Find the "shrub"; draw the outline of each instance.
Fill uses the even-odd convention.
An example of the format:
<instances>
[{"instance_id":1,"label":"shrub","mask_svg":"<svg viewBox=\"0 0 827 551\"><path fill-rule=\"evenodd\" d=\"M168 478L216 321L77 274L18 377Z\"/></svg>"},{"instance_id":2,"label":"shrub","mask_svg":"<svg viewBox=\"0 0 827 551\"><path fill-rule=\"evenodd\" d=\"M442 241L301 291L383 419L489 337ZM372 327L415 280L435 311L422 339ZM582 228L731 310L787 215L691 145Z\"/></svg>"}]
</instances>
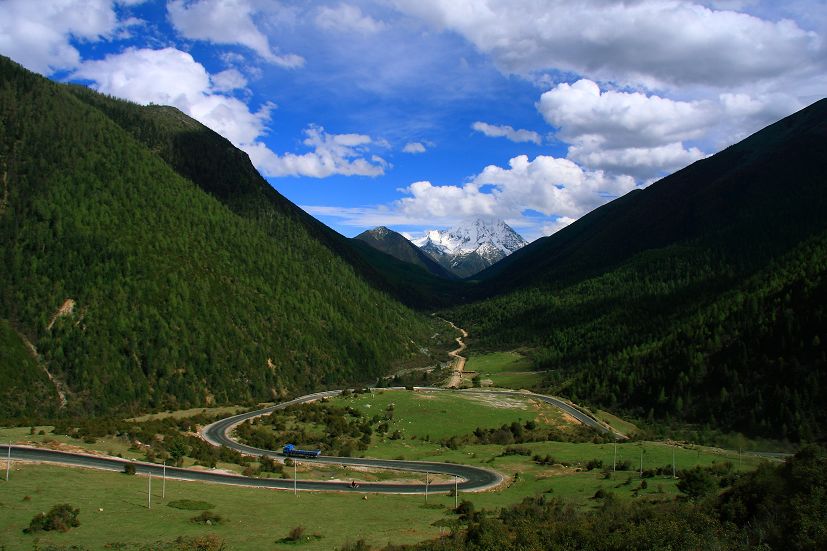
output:
<instances>
[{"instance_id":1,"label":"shrub","mask_svg":"<svg viewBox=\"0 0 827 551\"><path fill-rule=\"evenodd\" d=\"M52 507L48 513L38 513L32 520L28 528L24 529L24 533L35 533L41 531L49 531L56 530L62 532L66 532L71 528L81 525L78 519L79 509L73 507L69 504L60 504Z\"/></svg>"},{"instance_id":2,"label":"shrub","mask_svg":"<svg viewBox=\"0 0 827 551\"><path fill-rule=\"evenodd\" d=\"M455 513L459 515L467 516L473 514L474 510L475 510L474 505L471 501L466 500L462 500L455 509Z\"/></svg>"},{"instance_id":3,"label":"shrub","mask_svg":"<svg viewBox=\"0 0 827 551\"><path fill-rule=\"evenodd\" d=\"M532 452L529 448L522 446L507 446L501 455L504 456L516 455L525 456L530 456Z\"/></svg>"},{"instance_id":4,"label":"shrub","mask_svg":"<svg viewBox=\"0 0 827 551\"><path fill-rule=\"evenodd\" d=\"M681 473L681 478L677 485L678 489L692 499L701 498L707 495L715 490L717 486L717 481L715 477L711 475L709 471L695 466L694 468Z\"/></svg>"},{"instance_id":5,"label":"shrub","mask_svg":"<svg viewBox=\"0 0 827 551\"><path fill-rule=\"evenodd\" d=\"M192 522L200 524L209 525L216 525L222 523L223 519L220 514L209 511L204 511L191 519Z\"/></svg>"},{"instance_id":6,"label":"shrub","mask_svg":"<svg viewBox=\"0 0 827 551\"><path fill-rule=\"evenodd\" d=\"M586 469L590 471L590 470L599 469L603 467L603 461L599 459L591 459L586 465Z\"/></svg>"},{"instance_id":7,"label":"shrub","mask_svg":"<svg viewBox=\"0 0 827 551\"><path fill-rule=\"evenodd\" d=\"M296 542L301 540L305 533L305 529L303 525L299 525L291 529L287 537L288 540Z\"/></svg>"},{"instance_id":8,"label":"shrub","mask_svg":"<svg viewBox=\"0 0 827 551\"><path fill-rule=\"evenodd\" d=\"M213 534L207 534L209 535L191 537L181 536L172 542L172 545L161 547L161 549L168 549L176 551L224 551L226 548L223 539Z\"/></svg>"},{"instance_id":9,"label":"shrub","mask_svg":"<svg viewBox=\"0 0 827 551\"><path fill-rule=\"evenodd\" d=\"M124 466L123 473L129 475L135 475L136 473L136 468L134 464L130 463L125 463Z\"/></svg>"}]
</instances>

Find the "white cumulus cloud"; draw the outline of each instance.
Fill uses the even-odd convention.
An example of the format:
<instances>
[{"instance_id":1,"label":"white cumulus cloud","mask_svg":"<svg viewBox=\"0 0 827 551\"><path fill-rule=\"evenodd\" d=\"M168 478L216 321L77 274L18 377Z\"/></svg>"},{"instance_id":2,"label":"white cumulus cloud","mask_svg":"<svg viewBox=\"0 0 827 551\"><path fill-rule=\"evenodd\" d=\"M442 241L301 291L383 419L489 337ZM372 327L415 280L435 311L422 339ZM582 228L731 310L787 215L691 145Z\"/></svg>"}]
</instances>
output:
<instances>
[{"instance_id":1,"label":"white cumulus cloud","mask_svg":"<svg viewBox=\"0 0 827 551\"><path fill-rule=\"evenodd\" d=\"M597 83L587 79L582 79L572 84L563 83L541 95L538 107L545 119L559 130L560 137L573 142L584 136L594 135L604 140L610 147L619 145L651 146L701 137L705 129L715 122L718 112L714 105L698 101L678 101L638 92L601 91Z\"/></svg>"},{"instance_id":2,"label":"white cumulus cloud","mask_svg":"<svg viewBox=\"0 0 827 551\"><path fill-rule=\"evenodd\" d=\"M686 147L683 142L703 137L722 115L718 102L702 101L678 101L654 95L647 95L639 92L601 91L597 83L587 79L582 79L572 84L562 83L541 95L538 108L548 123L557 128L557 136L569 143L569 158L589 168L609 170L614 173L634 175L644 180L675 170L705 156L698 147Z\"/></svg>"},{"instance_id":3,"label":"white cumulus cloud","mask_svg":"<svg viewBox=\"0 0 827 551\"><path fill-rule=\"evenodd\" d=\"M314 150L300 155L289 153L280 156L269 149L261 140L265 134L273 105L267 102L257 111L252 111L246 103L223 92L245 85L243 76L231 69L211 76L201 64L195 61L189 53L172 48L160 49L129 49L119 54L111 54L100 60L84 62L72 76L93 81L92 87L101 92L128 99L142 104L153 103L174 106L225 137L248 153L253 163L262 173L272 176L302 175L322 178L336 174L374 176L383 174L388 165L382 158L374 155L367 159L368 147L372 142L369 136L358 134L328 134L323 128L314 126L306 130L304 144Z\"/></svg>"},{"instance_id":4,"label":"white cumulus cloud","mask_svg":"<svg viewBox=\"0 0 827 551\"><path fill-rule=\"evenodd\" d=\"M425 153L426 149L425 145L419 142L409 142L403 147L402 151L406 153L412 154L416 154Z\"/></svg>"},{"instance_id":5,"label":"white cumulus cloud","mask_svg":"<svg viewBox=\"0 0 827 551\"><path fill-rule=\"evenodd\" d=\"M365 158L373 141L370 136L359 134L332 134L325 132L324 127L312 126L305 130L306 137L303 143L314 150L302 154L286 153L278 156L260 143L246 150L257 167L267 176L303 176L323 178L336 174L350 176L378 176L383 174L389 165L385 160L374 154L369 160Z\"/></svg>"},{"instance_id":6,"label":"white cumulus cloud","mask_svg":"<svg viewBox=\"0 0 827 551\"><path fill-rule=\"evenodd\" d=\"M522 129L516 130L512 127L508 125L493 125L478 121L472 124L472 129L489 137L504 137L511 141L516 143L529 142L539 145L542 143L542 139L538 132Z\"/></svg>"},{"instance_id":7,"label":"white cumulus cloud","mask_svg":"<svg viewBox=\"0 0 827 551\"><path fill-rule=\"evenodd\" d=\"M119 54L111 54L100 60L86 61L74 73L73 77L91 80L96 90L144 104L153 103L174 106L222 135L239 147L244 147L256 141L265 131L271 106L267 105L253 113L245 103L234 97L219 93L223 88L212 85L210 75L202 65L194 60L190 54L173 48L159 50L145 49L128 49Z\"/></svg>"},{"instance_id":8,"label":"white cumulus cloud","mask_svg":"<svg viewBox=\"0 0 827 551\"><path fill-rule=\"evenodd\" d=\"M697 147L686 148L680 143L671 143L663 146L645 147L630 147L614 149L594 148L587 146L571 146L567 156L578 163L591 168L605 170L611 173L632 175L644 181L651 181L664 174L673 172L707 156Z\"/></svg>"},{"instance_id":9,"label":"white cumulus cloud","mask_svg":"<svg viewBox=\"0 0 827 551\"><path fill-rule=\"evenodd\" d=\"M81 60L79 51L70 43L72 39L96 41L112 35L123 25L118 22L111 0L87 0L83 1L63 0L36 1L31 0L5 0L0 3L0 53L13 59L31 70L44 74L50 74L57 70L77 67Z\"/></svg>"},{"instance_id":10,"label":"white cumulus cloud","mask_svg":"<svg viewBox=\"0 0 827 551\"><path fill-rule=\"evenodd\" d=\"M399 190L406 196L390 204L371 206L347 207L316 205L302 205L303 209L316 216L336 218L344 225L362 227L412 225L432 227L439 225L448 226L463 218L492 217L504 219L513 227L518 227L524 236L531 239L558 231L593 209L636 188L635 180L628 176L614 176L598 170L586 170L570 160L541 155L531 160L524 154L511 159L507 167L491 165L462 185L436 185L428 181L417 181Z\"/></svg>"},{"instance_id":11,"label":"white cumulus cloud","mask_svg":"<svg viewBox=\"0 0 827 551\"><path fill-rule=\"evenodd\" d=\"M366 34L376 33L385 29L386 27L385 23L363 13L361 9L357 6L342 3L335 7L323 6L317 10L315 20L316 24L323 29L341 31L353 31Z\"/></svg>"},{"instance_id":12,"label":"white cumulus cloud","mask_svg":"<svg viewBox=\"0 0 827 551\"><path fill-rule=\"evenodd\" d=\"M447 220L458 217L493 216L504 218L518 217L530 210L551 216L576 218L604 203L635 188L635 181L629 176L614 177L600 171L585 170L570 160L541 155L530 161L524 154L510 159L508 168L490 165L470 181L463 185L436 186L426 181L416 182L402 190L410 196L398 200L395 206L399 211L412 219L433 218Z\"/></svg>"},{"instance_id":13,"label":"white cumulus cloud","mask_svg":"<svg viewBox=\"0 0 827 551\"><path fill-rule=\"evenodd\" d=\"M773 21L734 11L713 9L688 0L658 0L615 2L600 0L567 1L503 0L394 0L398 8L442 28L457 32L482 51L490 54L504 71L522 74L551 69L573 72L592 79L633 85L664 86L692 85L727 86L752 83L802 71L818 72L825 67L824 43L817 33L803 29L789 19Z\"/></svg>"},{"instance_id":14,"label":"white cumulus cloud","mask_svg":"<svg viewBox=\"0 0 827 551\"><path fill-rule=\"evenodd\" d=\"M268 36L257 27L254 21L257 10L249 0L200 0L188 3L183 0L171 0L166 7L171 21L181 35L190 39L207 41L218 44L242 45L254 51L267 61L286 68L301 67L304 63L304 58L296 54L278 54L271 44Z\"/></svg>"},{"instance_id":15,"label":"white cumulus cloud","mask_svg":"<svg viewBox=\"0 0 827 551\"><path fill-rule=\"evenodd\" d=\"M247 84L247 80L237 69L228 69L211 76L212 85L214 90L221 92L231 92L231 91L244 88Z\"/></svg>"}]
</instances>

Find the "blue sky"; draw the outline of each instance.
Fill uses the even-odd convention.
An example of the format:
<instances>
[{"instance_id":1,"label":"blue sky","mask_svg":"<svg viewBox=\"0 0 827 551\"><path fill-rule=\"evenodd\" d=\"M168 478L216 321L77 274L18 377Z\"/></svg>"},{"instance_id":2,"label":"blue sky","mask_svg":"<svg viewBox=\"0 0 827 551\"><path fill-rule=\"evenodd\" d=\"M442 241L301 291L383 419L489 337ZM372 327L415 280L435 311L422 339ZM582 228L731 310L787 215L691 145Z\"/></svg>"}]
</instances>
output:
<instances>
[{"instance_id":1,"label":"blue sky","mask_svg":"<svg viewBox=\"0 0 827 551\"><path fill-rule=\"evenodd\" d=\"M655 0L641 1L426 0L300 1L226 0L0 0L0 52L31 69L59 81L82 82L97 90L143 103L172 104L216 130L246 151L275 189L348 237L379 224L412 234L479 216L503 218L529 239L552 233L603 203L710 154L827 95L827 3L823 0L791 0L787 2Z\"/></svg>"}]
</instances>

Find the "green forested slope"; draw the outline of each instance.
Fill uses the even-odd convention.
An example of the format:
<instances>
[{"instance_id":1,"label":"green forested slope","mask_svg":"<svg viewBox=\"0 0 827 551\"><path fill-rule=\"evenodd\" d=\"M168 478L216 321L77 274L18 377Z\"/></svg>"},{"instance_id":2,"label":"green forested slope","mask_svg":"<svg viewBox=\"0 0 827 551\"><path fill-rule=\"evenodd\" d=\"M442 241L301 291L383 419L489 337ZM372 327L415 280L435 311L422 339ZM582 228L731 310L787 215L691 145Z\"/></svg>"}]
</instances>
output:
<instances>
[{"instance_id":1,"label":"green forested slope","mask_svg":"<svg viewBox=\"0 0 827 551\"><path fill-rule=\"evenodd\" d=\"M58 398L56 390L50 382L46 373L38 364L32 352L21 337L7 321L0 319L0 400L4 405L5 413L11 415L24 415L38 409L40 403L56 402Z\"/></svg>"},{"instance_id":2,"label":"green forested slope","mask_svg":"<svg viewBox=\"0 0 827 551\"><path fill-rule=\"evenodd\" d=\"M414 307L428 307L455 301L453 293L461 288L460 284L450 284L431 272L414 270L406 263L388 257L342 236L303 211L280 194L257 172L246 154L235 147L226 139L172 107L155 105L140 106L130 102L98 94L82 86L70 86L70 90L80 99L100 110L139 141L157 153L178 173L218 199L239 215L256 222L274 238L281 239L283 228L277 221L286 217L292 220L291 227L299 227L352 266L356 272L373 286Z\"/></svg>"},{"instance_id":3,"label":"green forested slope","mask_svg":"<svg viewBox=\"0 0 827 551\"><path fill-rule=\"evenodd\" d=\"M240 216L175 171L159 154L63 86L49 82L4 59L0 61L0 169L5 203L0 214L0 317L32 341L51 372L65 382L70 392L69 409L96 412L271 398L280 393L375 377L395 361L410 360L433 332L429 322L368 285L352 268L292 217L268 211L268 227ZM25 389L26 379L4 365L4 389ZM48 330L52 315L68 297L77 302L72 314L58 318ZM7 402L2 403L0 414L17 413ZM54 404L42 402L39 413L48 413Z\"/></svg>"},{"instance_id":4,"label":"green forested slope","mask_svg":"<svg viewBox=\"0 0 827 551\"><path fill-rule=\"evenodd\" d=\"M575 399L655 418L687 420L772 437L807 440L827 437L827 347L827 216L827 101L821 101L715 156L595 211L553 237L525 248L488 273L482 285L506 294L453 310L447 315L471 331L479 348L499 349L523 346L532 349L538 369L549 370L544 386Z\"/></svg>"}]
</instances>

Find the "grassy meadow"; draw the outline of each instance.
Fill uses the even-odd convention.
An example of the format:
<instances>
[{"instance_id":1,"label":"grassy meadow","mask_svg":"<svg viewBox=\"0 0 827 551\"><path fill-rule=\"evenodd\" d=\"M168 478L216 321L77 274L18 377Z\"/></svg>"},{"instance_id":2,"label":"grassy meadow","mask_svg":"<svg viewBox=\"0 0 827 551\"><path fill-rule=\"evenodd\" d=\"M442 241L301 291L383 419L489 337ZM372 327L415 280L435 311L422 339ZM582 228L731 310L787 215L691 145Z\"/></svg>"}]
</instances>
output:
<instances>
[{"instance_id":1,"label":"grassy meadow","mask_svg":"<svg viewBox=\"0 0 827 551\"><path fill-rule=\"evenodd\" d=\"M466 371L475 371L480 377L483 385L504 388L523 389L530 389L539 384L542 378L542 373L532 371L532 364L530 359L517 352L511 351L509 352L498 352L474 355L470 355L465 367Z\"/></svg>"},{"instance_id":2,"label":"grassy meadow","mask_svg":"<svg viewBox=\"0 0 827 551\"><path fill-rule=\"evenodd\" d=\"M76 544L92 549L140 549L142 545L188 536L215 535L224 540L227 550L292 549L297 545L282 541L295 526L302 526L309 537L300 549L333 549L362 538L372 545L415 542L438 536L453 519L453 497L442 495L418 496L301 492L295 497L292 492L168 480L164 498L159 479L153 481L151 510L147 505L147 479L115 473L47 465L14 463L10 482L0 481L0 549L19 549ZM358 453L368 457L464 463L494 469L507 478L497 490L459 496L473 502L477 509L495 510L538 494L560 498L582 509L600 505L593 497L600 489L627 500L672 501L678 493L671 471L673 460L677 470L729 461L736 470L753 470L762 459L723 450L680 443L654 442L607 443L598 438L584 441L576 423L554 407L527 397L501 397L452 392L380 390L332 399L335 405L357 409L367 417L390 414L388 433L374 433L367 450ZM89 450L143 460L145 454L125 439L112 436L89 441L51 433L51 426L0 428L0 441ZM453 449L440 443L447 438L470 435L476 428L491 429L515 423L557 428L574 441L527 442L509 446L493 444L465 444ZM34 515L62 502L80 508L81 525L65 534L50 532L35 536L22 533ZM527 359L515 352L472 356L468 367L501 384L510 376L523 376L530 367ZM313 465L302 461L298 478L376 481L421 478L415 474ZM210 526L190 521L198 513L166 506L169 501L182 500L206 501L224 521ZM603 410L595 415L624 433L635 433L636 426ZM179 418L204 412L194 410L156 414ZM661 475L640 477L641 457L644 471L661 468ZM217 467L240 473L242 466L222 463ZM587 471L588 462L603 465ZM134 421L157 418L148 415ZM615 464L628 470L612 470ZM221 413L233 414L232 407ZM185 457L185 466L194 462Z\"/></svg>"}]
</instances>

